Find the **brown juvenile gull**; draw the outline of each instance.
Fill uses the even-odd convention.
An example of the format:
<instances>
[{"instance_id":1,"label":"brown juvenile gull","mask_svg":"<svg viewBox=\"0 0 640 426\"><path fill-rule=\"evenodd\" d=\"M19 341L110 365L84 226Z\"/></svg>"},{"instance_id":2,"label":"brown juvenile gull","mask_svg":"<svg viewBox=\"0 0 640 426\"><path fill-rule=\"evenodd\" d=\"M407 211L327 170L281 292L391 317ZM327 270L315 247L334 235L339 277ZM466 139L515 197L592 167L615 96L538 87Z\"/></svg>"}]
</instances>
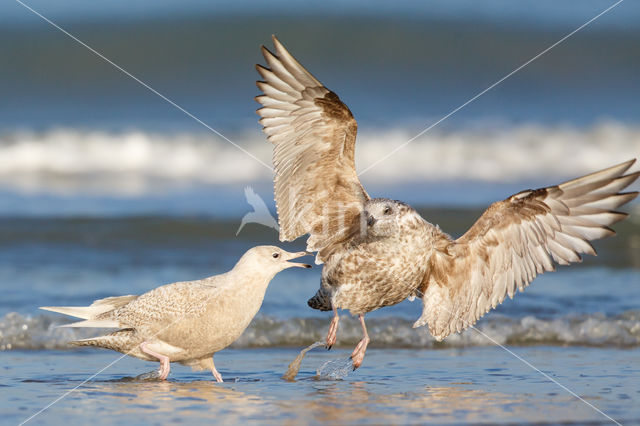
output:
<instances>
[{"instance_id":1,"label":"brown juvenile gull","mask_svg":"<svg viewBox=\"0 0 640 426\"><path fill-rule=\"evenodd\" d=\"M43 309L76 317L86 320L67 325L67 327L87 327L118 328L119 330L103 336L70 342L79 346L93 346L110 349L148 361L159 361L161 365L159 373L160 380L166 379L170 370L170 362L178 362L198 370L210 369L218 382L222 382L222 377L214 366L213 355L233 343L243 332L260 309L268 284L278 272L291 267L311 268L308 264L287 262L309 254L305 252L291 253L274 246L259 246L251 249L242 256L233 269L225 273L195 281L179 282L162 286L138 296L130 295L97 300L87 307L40 307Z\"/></svg>"},{"instance_id":2,"label":"brown juvenile gull","mask_svg":"<svg viewBox=\"0 0 640 426\"><path fill-rule=\"evenodd\" d=\"M264 94L255 98L263 107L257 111L268 140L274 145L275 190L281 241L290 241L309 233L307 251L317 251L316 263L324 263L320 289L308 302L311 308L334 312L326 342L328 348L335 344L339 318L336 309L348 309L360 319L364 336L352 354L354 369L361 365L369 340L364 321L365 313L419 295L423 302L423 313L413 327L428 324L431 334L439 341L472 325L488 311L527 286L538 274L555 269L554 262L563 265L580 261L582 253L596 254L589 241L615 234L608 226L628 216L613 210L634 199L638 192L620 192L638 178L639 172L625 174L635 159L562 184L534 190L526 190L493 204L461 238L454 239L423 219L413 208L402 202L379 198L371 199L358 180L354 160L357 125L348 107L312 75L273 37L275 55L263 46L262 52L269 68L257 64L257 70L264 80L256 83Z\"/></svg>"}]
</instances>

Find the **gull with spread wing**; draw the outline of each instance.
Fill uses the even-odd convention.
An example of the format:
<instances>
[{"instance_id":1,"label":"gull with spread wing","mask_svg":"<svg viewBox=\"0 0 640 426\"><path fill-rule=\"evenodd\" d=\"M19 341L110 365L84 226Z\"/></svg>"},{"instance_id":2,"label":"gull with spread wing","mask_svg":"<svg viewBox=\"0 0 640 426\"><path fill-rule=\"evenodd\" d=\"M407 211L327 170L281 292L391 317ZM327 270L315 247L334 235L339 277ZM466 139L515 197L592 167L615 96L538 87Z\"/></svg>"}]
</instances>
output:
<instances>
[{"instance_id":1,"label":"gull with spread wing","mask_svg":"<svg viewBox=\"0 0 640 426\"><path fill-rule=\"evenodd\" d=\"M438 340L465 329L518 290L522 291L538 274L555 269L554 263L564 265L580 261L583 253L596 255L590 241L615 234L609 226L628 216L613 210L636 198L637 192L621 192L639 177L640 172L625 174L633 164L633 160L554 186L521 192L491 205L470 229L458 239L454 239L424 219L410 206L402 202L369 196L358 179L354 159L357 124L347 106L312 75L273 37L275 53L261 47L267 66L256 65L263 80L256 83L263 94L255 98L263 107L257 111L268 139L273 145L273 160L275 168L275 196L282 241L291 241L308 233L307 250L317 252L316 262L324 264L319 292L307 302L311 308L334 313L326 340L329 349L335 342L339 319L336 309L348 309L360 319L364 336L351 355L354 369L361 365L369 340L364 320L365 313L417 296L422 298L424 311L413 327L427 324L432 335Z\"/></svg>"}]
</instances>

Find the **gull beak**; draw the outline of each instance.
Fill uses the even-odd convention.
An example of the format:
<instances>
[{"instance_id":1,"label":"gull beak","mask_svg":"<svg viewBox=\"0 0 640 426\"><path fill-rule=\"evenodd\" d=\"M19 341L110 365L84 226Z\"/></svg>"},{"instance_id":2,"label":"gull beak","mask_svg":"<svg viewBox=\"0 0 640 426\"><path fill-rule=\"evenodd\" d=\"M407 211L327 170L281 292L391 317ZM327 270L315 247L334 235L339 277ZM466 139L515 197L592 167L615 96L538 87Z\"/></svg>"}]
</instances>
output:
<instances>
[{"instance_id":1,"label":"gull beak","mask_svg":"<svg viewBox=\"0 0 640 426\"><path fill-rule=\"evenodd\" d=\"M305 256L311 255L313 254L308 252L304 251L302 252L292 253L288 253L284 256L286 256L285 260L289 261L290 260L299 258ZM294 267L311 268L312 266L308 264L289 262L287 262L287 267Z\"/></svg>"},{"instance_id":2,"label":"gull beak","mask_svg":"<svg viewBox=\"0 0 640 426\"><path fill-rule=\"evenodd\" d=\"M375 224L376 220L375 216L369 215L367 221L367 225L369 226L373 226Z\"/></svg>"}]
</instances>

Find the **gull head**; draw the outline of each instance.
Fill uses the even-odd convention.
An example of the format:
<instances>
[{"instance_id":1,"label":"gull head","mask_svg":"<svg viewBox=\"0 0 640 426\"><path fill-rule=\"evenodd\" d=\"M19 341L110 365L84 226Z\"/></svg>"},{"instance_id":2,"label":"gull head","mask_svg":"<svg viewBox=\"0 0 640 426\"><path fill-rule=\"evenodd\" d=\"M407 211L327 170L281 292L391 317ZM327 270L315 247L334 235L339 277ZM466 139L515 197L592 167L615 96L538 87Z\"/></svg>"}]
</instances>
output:
<instances>
[{"instance_id":1,"label":"gull head","mask_svg":"<svg viewBox=\"0 0 640 426\"><path fill-rule=\"evenodd\" d=\"M293 267L311 268L310 264L291 262L289 261L311 254L307 252L298 252L292 253L275 246L258 246L248 250L239 262L250 265L263 271L273 273L277 273L285 269Z\"/></svg>"},{"instance_id":2,"label":"gull head","mask_svg":"<svg viewBox=\"0 0 640 426\"><path fill-rule=\"evenodd\" d=\"M362 216L362 226L366 231L366 236L379 237L388 237L397 234L399 231L401 218L409 211L414 209L404 203L398 201L380 198L370 200L366 204Z\"/></svg>"}]
</instances>

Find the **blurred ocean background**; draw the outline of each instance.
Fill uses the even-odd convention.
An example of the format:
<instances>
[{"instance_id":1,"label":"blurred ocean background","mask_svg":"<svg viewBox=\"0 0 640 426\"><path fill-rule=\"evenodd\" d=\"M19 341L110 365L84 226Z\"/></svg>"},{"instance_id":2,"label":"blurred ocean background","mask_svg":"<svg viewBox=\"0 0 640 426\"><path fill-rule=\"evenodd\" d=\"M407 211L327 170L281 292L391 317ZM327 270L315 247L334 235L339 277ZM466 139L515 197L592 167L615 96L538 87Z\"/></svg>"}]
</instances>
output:
<instances>
[{"instance_id":1,"label":"blurred ocean background","mask_svg":"<svg viewBox=\"0 0 640 426\"><path fill-rule=\"evenodd\" d=\"M640 3L626 1L379 164L369 166L614 3L600 0L570 1L326 2L313 5L284 0L232 2L121 0L104 3L31 1L25 3L270 166L272 150L258 126L254 64L262 62L259 47L275 33L297 59L349 106L360 126L355 160L369 194L407 201L453 236L462 235L489 204L521 190L557 183L640 155ZM0 3L0 290L1 409L12 423L20 423L118 357L114 352L69 349L67 341L96 331L56 329L68 319L36 310L41 305L85 305L100 297L144 292L161 284L199 278L227 271L245 250L257 244L279 244L276 231L250 223L236 236L242 215L252 210L244 198L244 188L251 185L275 213L271 183L272 171L109 64L17 2ZM295 385L278 380L299 349L325 336L330 316L307 308L306 301L318 287L320 270L284 272L272 281L260 315L233 348L216 356L219 371L237 382L220 386L208 383L209 375L175 367L169 384L116 381L153 367L136 360L123 360L32 420L52 424L73 415L76 423L86 423L97 409L100 423L166 421L167 410L185 420L203 421L213 416L231 421L376 423L469 422L609 422L604 416L495 345L504 344L619 422L640 422L640 206L637 200L625 209L632 217L616 226L617 237L595 243L599 256L536 279L531 287L483 318L477 327L491 339L471 329L437 344L424 329L410 329L421 308L419 301L402 303L367 316L372 342L363 367L338 383L311 379L323 361L348 354L359 338L359 326L345 311L336 348L328 353L310 352ZM302 249L303 239L282 246Z\"/></svg>"}]
</instances>

